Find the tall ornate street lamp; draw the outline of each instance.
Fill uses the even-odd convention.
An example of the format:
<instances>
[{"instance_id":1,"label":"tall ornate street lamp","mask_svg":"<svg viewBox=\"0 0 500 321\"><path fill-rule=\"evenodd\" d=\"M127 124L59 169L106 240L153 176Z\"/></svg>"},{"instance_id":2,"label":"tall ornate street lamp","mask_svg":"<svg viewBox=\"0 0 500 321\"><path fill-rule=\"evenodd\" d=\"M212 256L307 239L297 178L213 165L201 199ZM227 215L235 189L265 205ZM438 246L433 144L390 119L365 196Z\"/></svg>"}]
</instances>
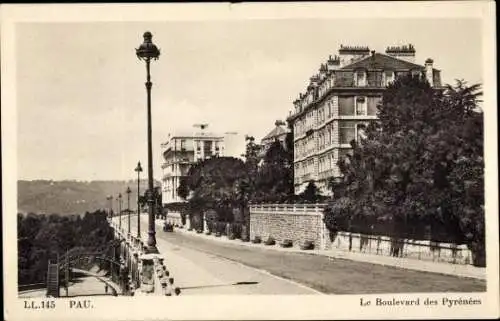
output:
<instances>
[{"instance_id":1,"label":"tall ornate street lamp","mask_svg":"<svg viewBox=\"0 0 500 321\"><path fill-rule=\"evenodd\" d=\"M128 222L128 237L130 237L130 223L131 225L130 216L130 195L131 191L130 187L127 187L126 194L127 192L127 204Z\"/></svg>"},{"instance_id":2,"label":"tall ornate street lamp","mask_svg":"<svg viewBox=\"0 0 500 321\"><path fill-rule=\"evenodd\" d=\"M152 43L152 33L148 31L143 34L144 41L136 50L136 55L140 60L144 60L146 64L147 80L145 84L147 93L147 128L148 150L148 193L147 197L148 207L148 230L147 253L159 253L156 247L155 230L155 212L154 214L155 209L153 195L154 186L153 185L153 170L152 147L152 137L151 114L151 91L152 83L150 77L150 63L152 59L157 60L160 54L160 50Z\"/></svg>"},{"instance_id":3,"label":"tall ornate street lamp","mask_svg":"<svg viewBox=\"0 0 500 321\"><path fill-rule=\"evenodd\" d=\"M139 199L140 195L140 174L143 170L141 166L141 165L140 161L139 161L135 170L137 173L137 219L137 236L140 240L140 203Z\"/></svg>"},{"instance_id":4,"label":"tall ornate street lamp","mask_svg":"<svg viewBox=\"0 0 500 321\"><path fill-rule=\"evenodd\" d=\"M121 230L122 214L122 195L120 192L117 199L118 200L119 208L119 229Z\"/></svg>"}]
</instances>

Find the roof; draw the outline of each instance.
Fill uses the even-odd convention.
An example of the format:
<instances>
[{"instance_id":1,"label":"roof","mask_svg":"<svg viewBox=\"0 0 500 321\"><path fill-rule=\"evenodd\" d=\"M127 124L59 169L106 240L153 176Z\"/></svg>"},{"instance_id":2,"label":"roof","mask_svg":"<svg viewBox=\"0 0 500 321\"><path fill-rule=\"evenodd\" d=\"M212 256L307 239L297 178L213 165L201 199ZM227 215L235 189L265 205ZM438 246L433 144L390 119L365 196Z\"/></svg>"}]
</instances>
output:
<instances>
[{"instance_id":1,"label":"roof","mask_svg":"<svg viewBox=\"0 0 500 321\"><path fill-rule=\"evenodd\" d=\"M265 140L281 136L289 132L288 129L287 129L282 126L277 126L267 134L262 140Z\"/></svg>"},{"instance_id":2,"label":"roof","mask_svg":"<svg viewBox=\"0 0 500 321\"><path fill-rule=\"evenodd\" d=\"M361 68L368 69L383 69L404 70L417 68L420 69L424 68L424 66L416 64L403 60L387 55L382 54L378 53L374 53L374 54L355 62L345 66L339 70L349 70Z\"/></svg>"}]
</instances>

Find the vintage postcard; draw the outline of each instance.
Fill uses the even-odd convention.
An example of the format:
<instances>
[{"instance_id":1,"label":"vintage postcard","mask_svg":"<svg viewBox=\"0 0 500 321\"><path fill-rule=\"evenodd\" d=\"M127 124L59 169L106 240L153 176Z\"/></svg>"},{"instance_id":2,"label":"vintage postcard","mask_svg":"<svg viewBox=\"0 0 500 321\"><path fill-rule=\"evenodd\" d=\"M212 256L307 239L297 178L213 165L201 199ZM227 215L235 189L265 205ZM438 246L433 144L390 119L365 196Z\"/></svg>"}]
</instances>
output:
<instances>
[{"instance_id":1,"label":"vintage postcard","mask_svg":"<svg viewBox=\"0 0 500 321\"><path fill-rule=\"evenodd\" d=\"M130 320L317 319L499 318L498 209L495 3L488 1L411 2L349 2L133 4L1 5L2 190L5 320Z\"/></svg>"}]
</instances>

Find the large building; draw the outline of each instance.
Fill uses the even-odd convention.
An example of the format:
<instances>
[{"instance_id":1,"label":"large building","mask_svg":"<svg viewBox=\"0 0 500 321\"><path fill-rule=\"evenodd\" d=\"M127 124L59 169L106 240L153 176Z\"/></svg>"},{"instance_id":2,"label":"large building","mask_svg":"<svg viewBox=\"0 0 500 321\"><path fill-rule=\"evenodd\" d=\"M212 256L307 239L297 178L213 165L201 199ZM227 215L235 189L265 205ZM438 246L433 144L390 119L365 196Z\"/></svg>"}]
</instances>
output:
<instances>
[{"instance_id":1,"label":"large building","mask_svg":"<svg viewBox=\"0 0 500 321\"><path fill-rule=\"evenodd\" d=\"M261 145L260 143L261 149L260 156L263 157L269 148L275 141L279 141L286 150L286 139L287 135L290 131L287 127L285 122L278 120L275 123L275 127L265 136L261 140Z\"/></svg>"},{"instance_id":2,"label":"large building","mask_svg":"<svg viewBox=\"0 0 500 321\"><path fill-rule=\"evenodd\" d=\"M178 134L170 137L166 143L162 144L162 149L163 161L162 168L163 172L162 179L162 202L165 204L179 202L185 201L177 195L177 189L180 183L181 177L186 176L189 170L190 166L200 160L207 159L213 157L224 156L224 136L218 135L211 133L205 132L203 126L201 131L193 133Z\"/></svg>"},{"instance_id":3,"label":"large building","mask_svg":"<svg viewBox=\"0 0 500 321\"><path fill-rule=\"evenodd\" d=\"M314 181L324 194L329 194L327 186L328 180L333 177L339 177L341 174L337 165L338 160L344 157L351 149L350 141L358 139L364 125L376 118L377 106L387 85L401 75L412 74L424 75L431 85L437 87L441 87L440 71L433 68L433 59L427 59L424 65L415 64L415 49L411 44L407 46L388 47L384 54L372 51L367 47L353 46L341 46L336 57L331 56L325 64L321 64L318 74L311 77L307 90L294 101L294 108L287 120L294 128L294 177L295 193L301 193L309 181Z\"/></svg>"}]
</instances>

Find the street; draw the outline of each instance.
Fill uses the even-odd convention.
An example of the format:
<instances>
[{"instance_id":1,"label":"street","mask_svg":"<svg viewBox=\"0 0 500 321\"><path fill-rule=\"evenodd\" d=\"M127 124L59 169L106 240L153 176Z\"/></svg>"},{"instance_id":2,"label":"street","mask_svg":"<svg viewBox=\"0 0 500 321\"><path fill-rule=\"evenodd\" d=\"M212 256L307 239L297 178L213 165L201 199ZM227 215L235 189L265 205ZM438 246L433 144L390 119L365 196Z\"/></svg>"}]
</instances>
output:
<instances>
[{"instance_id":1,"label":"street","mask_svg":"<svg viewBox=\"0 0 500 321\"><path fill-rule=\"evenodd\" d=\"M165 258L165 264L169 270L171 276L175 278L175 284L182 290L182 295L205 294L258 294L262 295L271 294L319 294L317 291L294 282L287 280L239 263L225 259L223 257L178 244L172 236L181 236L176 233L165 233L157 225L157 246L160 252ZM147 234L147 217L143 215L141 222L141 235L144 240ZM135 236L137 216L133 216L131 229ZM127 227L126 223L121 226Z\"/></svg>"},{"instance_id":2,"label":"street","mask_svg":"<svg viewBox=\"0 0 500 321\"><path fill-rule=\"evenodd\" d=\"M266 248L245 247L238 244L238 239L233 244L199 237L194 233L177 230L173 233L163 232L160 222L156 223L156 236L158 249L165 258L165 263L175 280L176 285L180 287L184 294L310 294L319 292L330 294L400 293L405 292L473 292L486 290L486 281L418 271L342 259L333 259L318 255L274 251ZM141 236L145 241L147 224L147 215L141 215ZM137 216L132 219L131 230L135 232ZM126 228L126 218L121 225Z\"/></svg>"}]
</instances>

